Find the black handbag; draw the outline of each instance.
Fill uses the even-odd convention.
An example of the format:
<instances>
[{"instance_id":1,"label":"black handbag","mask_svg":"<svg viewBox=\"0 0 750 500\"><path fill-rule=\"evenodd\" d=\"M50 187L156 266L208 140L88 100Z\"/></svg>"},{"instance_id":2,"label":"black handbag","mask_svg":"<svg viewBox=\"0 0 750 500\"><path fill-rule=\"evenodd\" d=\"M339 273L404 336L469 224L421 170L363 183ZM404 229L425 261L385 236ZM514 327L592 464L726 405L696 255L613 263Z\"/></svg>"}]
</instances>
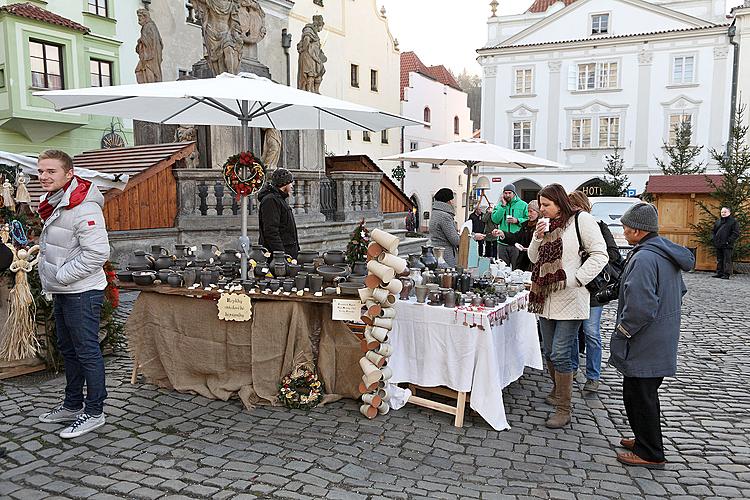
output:
<instances>
[{"instance_id":1,"label":"black handbag","mask_svg":"<svg viewBox=\"0 0 750 500\"><path fill-rule=\"evenodd\" d=\"M620 257L615 261L610 260L598 275L585 286L590 293L594 295L614 284L618 284L621 275L624 269L624 260ZM582 243L578 221L579 212L575 216L575 224L579 247L579 253L581 257L582 264L585 263L589 256Z\"/></svg>"}]
</instances>

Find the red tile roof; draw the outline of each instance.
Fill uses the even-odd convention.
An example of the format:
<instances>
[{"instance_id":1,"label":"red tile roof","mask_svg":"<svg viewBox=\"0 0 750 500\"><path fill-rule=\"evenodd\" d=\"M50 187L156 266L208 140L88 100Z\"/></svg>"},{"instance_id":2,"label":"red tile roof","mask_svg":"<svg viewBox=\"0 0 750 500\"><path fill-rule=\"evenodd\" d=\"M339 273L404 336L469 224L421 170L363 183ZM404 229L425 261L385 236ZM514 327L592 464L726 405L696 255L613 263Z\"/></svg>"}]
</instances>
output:
<instances>
[{"instance_id":1,"label":"red tile roof","mask_svg":"<svg viewBox=\"0 0 750 500\"><path fill-rule=\"evenodd\" d=\"M714 187L709 183L709 178L716 186L720 186L723 180L723 176L715 174L709 175L650 175L646 192L654 194L709 194L715 191Z\"/></svg>"},{"instance_id":2,"label":"red tile roof","mask_svg":"<svg viewBox=\"0 0 750 500\"><path fill-rule=\"evenodd\" d=\"M537 13L541 13L546 12L548 8L557 2L559 0L536 0L529 8L526 12ZM562 0L565 6L570 5L577 0Z\"/></svg>"},{"instance_id":3,"label":"red tile roof","mask_svg":"<svg viewBox=\"0 0 750 500\"><path fill-rule=\"evenodd\" d=\"M476 50L479 53L495 49L541 46L582 42L590 42L594 40L598 41L657 35L697 31L718 28L727 28L730 24L713 24L709 25L693 27L658 31L627 34L606 36L597 36L594 38L587 38L541 42L525 44L516 44L505 45L502 43L494 46L486 47Z\"/></svg>"},{"instance_id":4,"label":"red tile roof","mask_svg":"<svg viewBox=\"0 0 750 500\"><path fill-rule=\"evenodd\" d=\"M6 12L13 15L60 26L85 33L89 33L90 29L85 26L67 18L61 16L29 3L17 3L0 7L0 12Z\"/></svg>"},{"instance_id":5,"label":"red tile roof","mask_svg":"<svg viewBox=\"0 0 750 500\"><path fill-rule=\"evenodd\" d=\"M427 67L413 51L401 52L400 66L401 72L400 76L401 90L401 100L404 100L404 89L409 86L409 73L414 72L422 75L451 87L457 90L462 90L458 83L448 69L443 65L439 65Z\"/></svg>"}]
</instances>

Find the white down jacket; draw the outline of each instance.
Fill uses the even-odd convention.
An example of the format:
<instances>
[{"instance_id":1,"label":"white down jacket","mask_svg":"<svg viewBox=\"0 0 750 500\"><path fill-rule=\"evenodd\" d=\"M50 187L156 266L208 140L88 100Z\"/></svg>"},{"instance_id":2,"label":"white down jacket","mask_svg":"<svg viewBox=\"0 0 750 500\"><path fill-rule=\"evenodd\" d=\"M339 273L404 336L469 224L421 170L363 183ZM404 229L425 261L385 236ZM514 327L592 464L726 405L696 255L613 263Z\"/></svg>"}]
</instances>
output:
<instances>
[{"instance_id":1,"label":"white down jacket","mask_svg":"<svg viewBox=\"0 0 750 500\"><path fill-rule=\"evenodd\" d=\"M96 186L91 185L85 199L77 206L67 209L70 202L70 194L78 185L78 179L74 178L59 204L45 222L39 239L40 257L38 265L42 288L45 293L58 294L67 294L80 293L91 290L102 290L106 288L107 282L103 267L110 254L110 248L102 210L104 203L104 198Z\"/></svg>"}]
</instances>

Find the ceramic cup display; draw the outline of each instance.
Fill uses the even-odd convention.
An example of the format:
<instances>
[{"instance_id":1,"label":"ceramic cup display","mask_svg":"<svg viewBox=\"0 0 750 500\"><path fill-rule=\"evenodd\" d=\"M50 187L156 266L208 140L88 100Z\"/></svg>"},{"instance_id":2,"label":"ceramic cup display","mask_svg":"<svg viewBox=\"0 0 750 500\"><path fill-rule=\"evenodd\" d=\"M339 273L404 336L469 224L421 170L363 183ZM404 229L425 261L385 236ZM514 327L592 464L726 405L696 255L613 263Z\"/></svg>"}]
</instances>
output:
<instances>
[{"instance_id":1,"label":"ceramic cup display","mask_svg":"<svg viewBox=\"0 0 750 500\"><path fill-rule=\"evenodd\" d=\"M274 292L278 290L280 288L281 284L279 280L275 279L271 279L270 281L269 279L269 288Z\"/></svg>"},{"instance_id":2,"label":"ceramic cup display","mask_svg":"<svg viewBox=\"0 0 750 500\"><path fill-rule=\"evenodd\" d=\"M298 290L305 290L303 289L307 287L307 274L302 275L298 274L294 279L294 287Z\"/></svg>"},{"instance_id":3,"label":"ceramic cup display","mask_svg":"<svg viewBox=\"0 0 750 500\"><path fill-rule=\"evenodd\" d=\"M283 281L282 288L284 292L291 292L294 287L295 283L295 279L293 279L288 278Z\"/></svg>"},{"instance_id":4,"label":"ceramic cup display","mask_svg":"<svg viewBox=\"0 0 750 500\"><path fill-rule=\"evenodd\" d=\"M180 274L176 273L172 273L167 276L167 282L170 286L174 287L178 287L181 286L182 282L182 277Z\"/></svg>"},{"instance_id":5,"label":"ceramic cup display","mask_svg":"<svg viewBox=\"0 0 750 500\"><path fill-rule=\"evenodd\" d=\"M311 274L308 276L310 292L315 293L322 291L323 280L323 276L316 274Z\"/></svg>"}]
</instances>

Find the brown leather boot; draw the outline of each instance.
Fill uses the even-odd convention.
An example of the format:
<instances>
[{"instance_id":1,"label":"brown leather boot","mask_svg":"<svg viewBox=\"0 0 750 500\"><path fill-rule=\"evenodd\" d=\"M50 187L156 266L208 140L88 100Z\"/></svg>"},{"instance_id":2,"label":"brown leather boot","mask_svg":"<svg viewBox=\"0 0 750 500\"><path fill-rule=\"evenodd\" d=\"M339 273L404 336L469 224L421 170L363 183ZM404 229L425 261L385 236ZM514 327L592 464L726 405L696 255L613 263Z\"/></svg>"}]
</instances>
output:
<instances>
[{"instance_id":1,"label":"brown leather boot","mask_svg":"<svg viewBox=\"0 0 750 500\"><path fill-rule=\"evenodd\" d=\"M545 398L545 402L551 406L555 406L558 400L556 391L557 387L555 377L555 370L553 362L547 359L547 367L549 375L552 381L552 387L551 391L547 397Z\"/></svg>"},{"instance_id":2,"label":"brown leather boot","mask_svg":"<svg viewBox=\"0 0 750 500\"><path fill-rule=\"evenodd\" d=\"M555 412L546 422L546 427L556 429L566 426L571 420L571 407L572 385L574 376L574 372L568 373L563 373L555 372L556 381L558 402L555 406Z\"/></svg>"}]
</instances>

